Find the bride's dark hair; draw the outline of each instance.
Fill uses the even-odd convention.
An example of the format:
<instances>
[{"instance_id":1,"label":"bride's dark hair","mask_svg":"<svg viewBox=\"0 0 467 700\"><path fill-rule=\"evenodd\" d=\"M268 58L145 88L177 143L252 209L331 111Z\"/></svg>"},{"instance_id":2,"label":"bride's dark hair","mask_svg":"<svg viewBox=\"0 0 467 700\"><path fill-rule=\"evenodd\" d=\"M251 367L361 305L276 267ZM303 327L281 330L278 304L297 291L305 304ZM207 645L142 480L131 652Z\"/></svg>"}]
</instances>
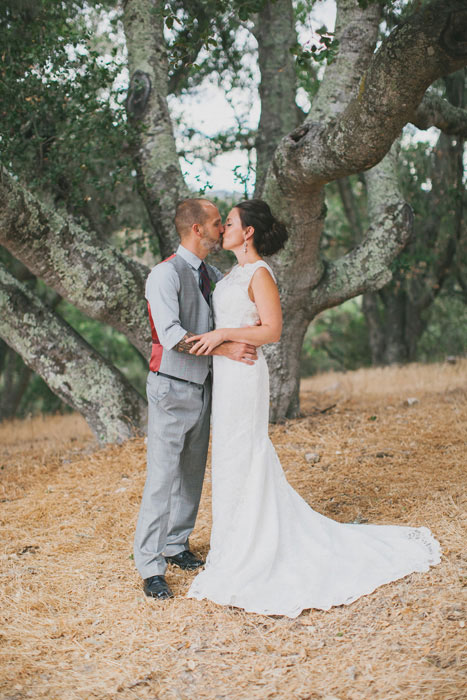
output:
<instances>
[{"instance_id":1,"label":"bride's dark hair","mask_svg":"<svg viewBox=\"0 0 467 700\"><path fill-rule=\"evenodd\" d=\"M238 209L243 228L250 226L254 227L253 243L260 256L270 256L277 252L283 248L288 238L288 234L284 225L273 216L269 206L266 202L260 199L244 200L234 207Z\"/></svg>"}]
</instances>

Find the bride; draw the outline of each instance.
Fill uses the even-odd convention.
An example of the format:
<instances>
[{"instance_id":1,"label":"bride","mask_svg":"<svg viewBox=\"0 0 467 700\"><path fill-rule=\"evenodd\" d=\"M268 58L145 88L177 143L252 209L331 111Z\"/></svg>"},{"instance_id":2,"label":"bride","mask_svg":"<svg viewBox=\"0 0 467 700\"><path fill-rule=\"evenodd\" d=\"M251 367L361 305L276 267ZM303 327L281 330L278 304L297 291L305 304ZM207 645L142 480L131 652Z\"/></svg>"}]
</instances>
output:
<instances>
[{"instance_id":1,"label":"bride","mask_svg":"<svg viewBox=\"0 0 467 700\"><path fill-rule=\"evenodd\" d=\"M223 356L213 356L214 370L212 417L212 534L205 570L197 574L187 596L242 608L249 612L297 617L303 609L312 608L327 610L332 606L348 604L379 586L417 571L422 572L440 561L440 546L427 528L337 523L314 511L288 484L273 446L268 437L269 383L267 363L259 346L280 340L282 317L278 291L273 272L262 256L272 255L283 247L287 238L286 229L273 217L266 202L254 199L242 202L232 209L226 221L223 248L234 252L239 263L216 285L213 296L216 330L193 337L192 353L207 354L223 341L242 341L258 346L258 361L252 366L230 360Z\"/></svg>"}]
</instances>

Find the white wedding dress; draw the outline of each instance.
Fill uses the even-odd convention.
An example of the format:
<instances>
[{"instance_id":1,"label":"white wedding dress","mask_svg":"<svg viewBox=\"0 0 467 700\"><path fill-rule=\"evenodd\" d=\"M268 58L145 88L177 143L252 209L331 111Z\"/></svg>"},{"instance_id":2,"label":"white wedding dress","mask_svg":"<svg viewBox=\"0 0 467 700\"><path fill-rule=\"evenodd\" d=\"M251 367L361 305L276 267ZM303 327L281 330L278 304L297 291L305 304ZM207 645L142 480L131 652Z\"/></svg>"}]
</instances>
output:
<instances>
[{"instance_id":1,"label":"white wedding dress","mask_svg":"<svg viewBox=\"0 0 467 700\"><path fill-rule=\"evenodd\" d=\"M188 592L189 597L212 600L218 604L236 606L259 614L297 617L303 609L312 608L327 610L332 606L348 604L378 587L416 571L423 572L440 561L440 546L427 528L338 523L314 511L288 483L268 434L269 388L268 367L260 348L257 362L252 366L214 355L214 369L212 419L212 524L211 543L205 569L196 576ZM261 265L273 273L264 261L238 266L217 284L213 296L216 327L238 327L255 324L258 319L256 307L249 297L248 288L252 275Z\"/></svg>"}]
</instances>

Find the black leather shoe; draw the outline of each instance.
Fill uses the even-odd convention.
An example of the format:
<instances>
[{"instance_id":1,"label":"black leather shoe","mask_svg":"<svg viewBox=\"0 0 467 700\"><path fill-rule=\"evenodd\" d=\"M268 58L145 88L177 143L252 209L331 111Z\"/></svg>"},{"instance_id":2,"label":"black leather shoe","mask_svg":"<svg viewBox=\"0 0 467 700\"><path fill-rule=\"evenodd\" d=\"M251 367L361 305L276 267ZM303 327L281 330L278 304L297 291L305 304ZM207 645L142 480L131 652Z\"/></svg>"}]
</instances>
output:
<instances>
[{"instance_id":1,"label":"black leather shoe","mask_svg":"<svg viewBox=\"0 0 467 700\"><path fill-rule=\"evenodd\" d=\"M173 598L174 596L163 575L157 575L144 579L144 584L143 588L146 596L162 599Z\"/></svg>"},{"instance_id":2,"label":"black leather shoe","mask_svg":"<svg viewBox=\"0 0 467 700\"><path fill-rule=\"evenodd\" d=\"M205 562L202 560L197 558L192 552L188 550L184 550L184 551L175 555L171 556L166 556L165 558L167 562L175 565L182 569L187 570L193 570L203 566Z\"/></svg>"}]
</instances>

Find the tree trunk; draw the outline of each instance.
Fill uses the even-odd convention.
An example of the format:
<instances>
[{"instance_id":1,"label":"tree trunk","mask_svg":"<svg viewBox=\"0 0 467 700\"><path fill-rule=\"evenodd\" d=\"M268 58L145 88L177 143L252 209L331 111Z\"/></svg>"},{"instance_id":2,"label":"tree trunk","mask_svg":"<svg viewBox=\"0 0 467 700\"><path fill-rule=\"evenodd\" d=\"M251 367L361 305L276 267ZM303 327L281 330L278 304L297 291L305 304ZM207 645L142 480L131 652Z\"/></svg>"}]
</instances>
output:
<instances>
[{"instance_id":1,"label":"tree trunk","mask_svg":"<svg viewBox=\"0 0 467 700\"><path fill-rule=\"evenodd\" d=\"M300 196L297 191L292 202L292 193L286 199L279 190L274 191L270 181L264 194L274 214L284 220L291 234L284 250L276 255L269 261L276 274L280 291L283 319L283 329L280 342L266 349L271 381L271 399L270 420L274 422L299 415L299 403L298 399L300 358L304 336L313 314L313 308L310 304L309 290L316 287L323 273L323 264L317 251L325 217L324 194L322 190L317 192L312 196Z\"/></svg>"},{"instance_id":2,"label":"tree trunk","mask_svg":"<svg viewBox=\"0 0 467 700\"><path fill-rule=\"evenodd\" d=\"M263 189L266 174L279 140L297 126L296 87L296 74L293 57L290 51L297 41L293 6L291 0L268 0L258 14L255 20L253 32L258 42L258 60L261 76L259 91L261 103L261 113L255 145L256 151L256 170L255 197L259 197Z\"/></svg>"},{"instance_id":3,"label":"tree trunk","mask_svg":"<svg viewBox=\"0 0 467 700\"><path fill-rule=\"evenodd\" d=\"M321 303L334 305L326 292L314 299L309 294L314 290L323 289L320 285L327 277L329 266L320 257L320 243L326 211L324 201L324 179L320 178L313 184L295 169L295 156L305 145L304 139L310 136L308 123L315 124L315 119L323 124L345 107L352 91L357 88L361 73L370 59L376 40L380 10L372 8L366 14L353 2L340 8L337 18L336 31L340 39L345 28L350 28L342 39L340 52L334 63L328 66L324 78L305 125L297 129L280 142L266 177L263 195L270 205L274 214L286 224L289 231L289 240L285 250L270 260L278 278L284 321L281 341L267 350L271 381L271 420L276 421L299 414L298 396L300 356L304 335L310 321L321 309ZM339 94L339 99L330 101L328 93L332 85L333 95ZM355 46L349 61L348 44ZM339 82L344 73L346 79ZM323 132L317 129L316 136ZM311 150L315 146L311 140Z\"/></svg>"},{"instance_id":4,"label":"tree trunk","mask_svg":"<svg viewBox=\"0 0 467 700\"><path fill-rule=\"evenodd\" d=\"M382 313L379 307L378 300L379 297L377 293L368 293L363 295L362 304L362 311L364 315L367 326L372 365L378 366L383 364L385 341L385 330L382 323Z\"/></svg>"},{"instance_id":5,"label":"tree trunk","mask_svg":"<svg viewBox=\"0 0 467 700\"><path fill-rule=\"evenodd\" d=\"M382 363L384 365L407 362L409 358L407 352L405 332L407 319L405 314L406 310L405 297L404 291L397 294L387 294L387 299L385 303L385 342Z\"/></svg>"},{"instance_id":6,"label":"tree trunk","mask_svg":"<svg viewBox=\"0 0 467 700\"><path fill-rule=\"evenodd\" d=\"M106 361L59 317L44 304L26 287L18 281L1 265L0 270L0 335L24 360L27 365L41 376L55 393L70 406L83 414L99 441L103 443L120 441L138 435L145 420L146 407L143 399L121 374Z\"/></svg>"},{"instance_id":7,"label":"tree trunk","mask_svg":"<svg viewBox=\"0 0 467 700\"><path fill-rule=\"evenodd\" d=\"M167 103L168 81L167 55L163 31L162 11L165 3L160 0L125 0L123 22L125 31L130 79L127 101L127 111L130 122L135 130L135 153L138 173L139 191L146 206L153 229L158 237L162 258L167 257L176 250L179 240L173 224L177 202L190 195L182 176Z\"/></svg>"}]
</instances>

